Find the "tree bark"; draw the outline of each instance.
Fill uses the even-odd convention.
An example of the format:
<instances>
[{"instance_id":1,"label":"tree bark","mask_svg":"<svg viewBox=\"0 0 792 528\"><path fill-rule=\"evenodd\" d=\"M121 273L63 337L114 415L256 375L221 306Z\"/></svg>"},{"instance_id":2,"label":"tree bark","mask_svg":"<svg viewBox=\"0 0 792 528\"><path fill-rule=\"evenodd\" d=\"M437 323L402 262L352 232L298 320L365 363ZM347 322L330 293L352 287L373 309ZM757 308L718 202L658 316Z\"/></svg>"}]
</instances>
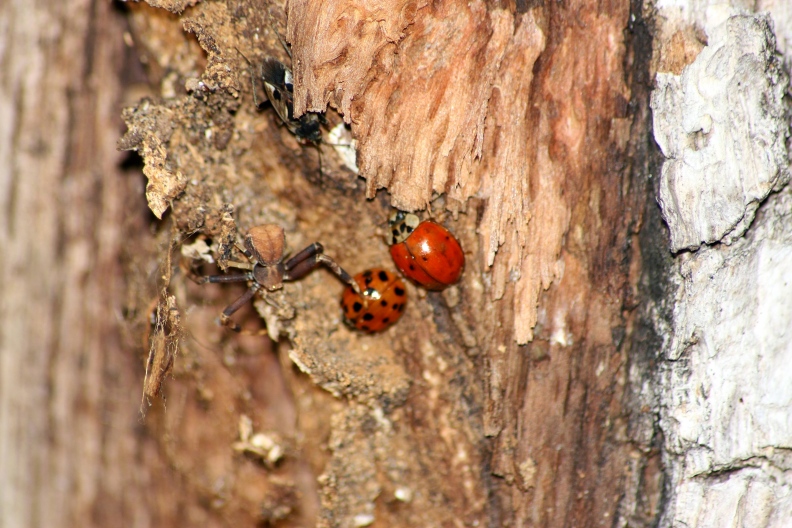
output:
<instances>
[{"instance_id":1,"label":"tree bark","mask_svg":"<svg viewBox=\"0 0 792 528\"><path fill-rule=\"evenodd\" d=\"M677 252L669 269L669 290L654 307L654 326L664 334L660 368L653 389L657 404L667 482L666 502L659 526L788 526L791 518L789 441L791 437L789 374L792 363L789 330L792 319L792 240L790 224L789 153L788 76L781 63L791 64L787 29L792 21L786 3L766 2L753 14L731 7L718 12L700 11L660 12L655 59L658 83L652 98L655 137L666 158L659 180L659 203L670 230L671 249Z\"/></svg>"},{"instance_id":2,"label":"tree bark","mask_svg":"<svg viewBox=\"0 0 792 528\"><path fill-rule=\"evenodd\" d=\"M288 6L288 31L283 31L285 15L276 5L200 3L181 17L208 57L203 72L188 63L167 85L189 90L139 105L125 116L130 129L121 145L139 150L144 160L149 204L158 216L170 208L175 241L202 232L224 260L236 233L265 222L282 224L294 250L316 239L352 273L371 266L390 266L386 247L375 238L388 213L387 202L406 210L430 207L459 237L469 257L463 282L440 295L409 288L411 301L401 323L380 336L360 336L338 324L338 286L319 272L284 289L285 301L298 310L295 320L276 321L268 307L259 303L270 328L277 323L290 341L279 346L284 373L269 373L267 384L282 384L296 397L288 421L274 421L263 412L268 402L240 394L237 353L227 352L231 378L188 372L208 398L203 416L188 401L162 418L168 423L180 414L178 437L201 437L219 449L233 442L239 413L251 417L254 427L280 437L297 452L242 497L240 485L212 492L207 482L230 482L242 463L226 449L225 467L211 467L188 448L172 455L189 480L201 481L209 502L223 501L224 516L255 516L263 494L309 497L318 492L319 505L285 504L292 522L309 522L317 514L319 526L485 524L563 526L613 523L633 472L643 473L644 462L626 470L629 460L647 458L629 445L623 400L634 315L629 307L640 271L637 247L646 196L640 169L646 148L647 94L643 80L624 70L643 40L624 41L630 4L620 1L596 8L583 2L537 6L398 2L374 8L362 4L293 2ZM257 113L251 102L257 66L266 55L294 65L296 113L337 108L359 143L358 164L365 183L343 168L329 144L306 149L270 115ZM200 351L195 342L224 343L214 330L200 339L208 322L187 314L187 308L212 292L209 288L183 290L183 276L162 285L182 309L178 324L187 336L175 365L178 380L187 375L184 364L213 365L219 352ZM167 58L178 36L151 38L156 12L136 10L137 36L153 57ZM317 405L330 405L332 420L317 420ZM279 42L281 31L291 43L291 62ZM318 477L318 485L304 485L303 471ZM285 355L307 376L292 374ZM177 1L163 6L176 12L186 7ZM207 421L225 425L207 433Z\"/></svg>"},{"instance_id":3,"label":"tree bark","mask_svg":"<svg viewBox=\"0 0 792 528\"><path fill-rule=\"evenodd\" d=\"M148 494L147 485L164 467L157 455L157 446L141 430L138 412L141 369L140 330L129 332L123 324L127 278L132 273L140 274L153 255L138 172L124 170L115 143L123 128L120 116L125 48L122 35L126 27L124 17L107 2L6 2L2 4L0 120L0 210L0 289L2 296L0 323L0 462L0 526L94 526L158 524L157 498ZM162 483L174 481L171 477L161 474Z\"/></svg>"},{"instance_id":4,"label":"tree bark","mask_svg":"<svg viewBox=\"0 0 792 528\"><path fill-rule=\"evenodd\" d=\"M781 526L788 517L788 405L782 372L788 362L789 278L788 180L785 57L775 57L772 26L763 17L722 18L642 18L653 6L627 2L306 2L153 0L115 10L107 3L4 6L2 105L2 269L0 471L12 485L3 487L0 526L112 525L295 526L721 526L738 517L758 526ZM468 262L461 282L439 294L408 285L408 306L400 322L381 334L363 335L343 325L338 304L342 287L326 269L285 285L275 306L260 299L232 316L254 336L235 334L215 324L222 309L244 293L244 285L194 284L190 273L219 273L240 255L233 245L248 228L270 222L282 225L292 254L317 240L349 272L393 265L382 237L391 205L442 222L460 238ZM321 145L301 144L262 100L259 64L269 55L293 67L296 112L329 110ZM115 150L137 150L145 178ZM346 134L357 140L356 160L339 144ZM147 84L136 77L131 53L143 60ZM768 2L778 28L786 10ZM662 157L648 135L652 87L653 133ZM720 58L735 69L705 67ZM750 384L732 382L754 371Z\"/></svg>"}]
</instances>

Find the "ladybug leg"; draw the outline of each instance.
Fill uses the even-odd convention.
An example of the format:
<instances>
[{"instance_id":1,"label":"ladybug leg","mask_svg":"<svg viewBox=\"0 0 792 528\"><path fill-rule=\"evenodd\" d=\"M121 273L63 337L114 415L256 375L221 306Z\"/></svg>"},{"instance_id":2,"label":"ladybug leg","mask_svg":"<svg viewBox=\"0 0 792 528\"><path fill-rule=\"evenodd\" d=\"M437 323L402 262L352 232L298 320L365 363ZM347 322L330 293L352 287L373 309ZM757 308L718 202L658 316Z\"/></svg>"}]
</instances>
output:
<instances>
[{"instance_id":1,"label":"ladybug leg","mask_svg":"<svg viewBox=\"0 0 792 528\"><path fill-rule=\"evenodd\" d=\"M324 265L344 282L352 287L356 293L362 295L359 286L345 270L331 258L323 254L324 247L317 242L307 247L288 260L285 264L286 273L283 280L297 280L305 276L320 264Z\"/></svg>"},{"instance_id":2,"label":"ladybug leg","mask_svg":"<svg viewBox=\"0 0 792 528\"><path fill-rule=\"evenodd\" d=\"M259 289L258 284L254 284L241 296L230 305L224 309L220 317L220 321L222 325L227 327L236 332L242 332L242 328L231 319L230 317L243 306L251 300Z\"/></svg>"}]
</instances>

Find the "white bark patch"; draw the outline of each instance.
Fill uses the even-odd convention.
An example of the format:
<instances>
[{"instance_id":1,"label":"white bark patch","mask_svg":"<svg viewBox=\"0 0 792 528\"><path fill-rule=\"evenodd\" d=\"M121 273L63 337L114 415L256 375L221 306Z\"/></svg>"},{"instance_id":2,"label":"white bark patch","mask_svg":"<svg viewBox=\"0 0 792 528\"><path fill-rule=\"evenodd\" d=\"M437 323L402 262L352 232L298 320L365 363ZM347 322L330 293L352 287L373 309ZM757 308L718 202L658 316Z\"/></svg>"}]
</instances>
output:
<instances>
[{"instance_id":1,"label":"white bark patch","mask_svg":"<svg viewBox=\"0 0 792 528\"><path fill-rule=\"evenodd\" d=\"M788 191L771 198L751 235L730 247L718 246L679 256L682 292L674 309L674 326L671 339L665 351L667 362L660 381L660 425L665 437L666 463L672 490L662 526L733 526L732 519L742 519L742 526L789 526L792 510L792 214L792 194Z\"/></svg>"},{"instance_id":2,"label":"white bark patch","mask_svg":"<svg viewBox=\"0 0 792 528\"><path fill-rule=\"evenodd\" d=\"M655 138L667 160L663 166L658 200L671 233L671 249L675 252L721 241L729 244L744 234L753 220L757 208L770 192L778 190L789 181L786 141L788 130L782 99L789 82L775 52L775 39L767 15L751 16L733 16L713 30L708 44L681 75L657 73L657 87L652 96Z\"/></svg>"},{"instance_id":3,"label":"white bark patch","mask_svg":"<svg viewBox=\"0 0 792 528\"><path fill-rule=\"evenodd\" d=\"M688 499L683 503L674 504L678 511L677 523L667 526L690 527L788 527L792 514L792 490L789 484L776 482L775 475L768 475L764 468L749 468L732 475L716 483L689 481L682 486L683 496Z\"/></svg>"},{"instance_id":4,"label":"white bark patch","mask_svg":"<svg viewBox=\"0 0 792 528\"><path fill-rule=\"evenodd\" d=\"M792 65L792 3L787 0L758 0L755 5L756 12L768 12L774 22L774 31L776 38L777 49L781 52L785 59L783 59L788 71Z\"/></svg>"},{"instance_id":5,"label":"white bark patch","mask_svg":"<svg viewBox=\"0 0 792 528\"><path fill-rule=\"evenodd\" d=\"M705 30L708 44L680 75L659 73L653 101L655 137L667 159L662 170L658 200L671 232L671 250L699 249L676 256L677 286L671 327L657 326L664 338L664 360L658 382L660 426L664 440L666 496L660 527L788 527L792 518L792 190L783 188L789 181L789 161L786 149L789 125L781 99L789 83L775 54L775 39L768 15L724 17L736 10L735 3L657 2L662 15L658 34L673 35L681 26ZM773 0L763 0L762 5L775 8L774 15L789 14L789 9Z\"/></svg>"}]
</instances>

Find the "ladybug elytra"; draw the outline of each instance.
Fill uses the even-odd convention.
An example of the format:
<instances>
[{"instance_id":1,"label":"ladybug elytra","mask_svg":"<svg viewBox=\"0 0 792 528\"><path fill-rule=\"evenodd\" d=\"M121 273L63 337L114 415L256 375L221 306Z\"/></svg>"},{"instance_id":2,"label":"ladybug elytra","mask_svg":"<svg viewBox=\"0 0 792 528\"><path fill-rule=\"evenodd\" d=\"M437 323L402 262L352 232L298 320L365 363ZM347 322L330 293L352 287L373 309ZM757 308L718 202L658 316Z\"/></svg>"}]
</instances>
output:
<instances>
[{"instance_id":1,"label":"ladybug elytra","mask_svg":"<svg viewBox=\"0 0 792 528\"><path fill-rule=\"evenodd\" d=\"M465 258L459 243L452 233L442 226L430 220L420 222L416 215L394 210L389 219L389 229L387 239L394 262L404 275L417 284L429 290L441 290L458 281L464 267Z\"/></svg>"},{"instance_id":2,"label":"ladybug elytra","mask_svg":"<svg viewBox=\"0 0 792 528\"><path fill-rule=\"evenodd\" d=\"M406 304L407 296L405 285L401 279L395 274L379 268L373 268L356 275L353 279L359 285L362 295L355 292L351 286L347 287L343 294L341 304L346 322L358 329L367 332L376 332L384 330L397 321L401 316Z\"/></svg>"}]
</instances>

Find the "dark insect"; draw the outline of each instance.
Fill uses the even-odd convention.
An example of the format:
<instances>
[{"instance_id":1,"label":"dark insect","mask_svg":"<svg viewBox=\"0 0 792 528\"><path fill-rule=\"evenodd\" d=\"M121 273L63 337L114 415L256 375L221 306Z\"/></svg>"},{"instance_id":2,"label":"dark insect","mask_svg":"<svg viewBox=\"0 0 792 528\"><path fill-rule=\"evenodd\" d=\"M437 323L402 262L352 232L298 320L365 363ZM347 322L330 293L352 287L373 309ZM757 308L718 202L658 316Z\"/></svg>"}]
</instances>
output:
<instances>
[{"instance_id":1,"label":"dark insect","mask_svg":"<svg viewBox=\"0 0 792 528\"><path fill-rule=\"evenodd\" d=\"M294 93L292 72L287 66L273 58L269 57L264 59L261 69L261 77L267 97L280 118L286 126L298 139L318 145L322 139L321 125L325 122L321 113L306 112L298 118L294 118L294 108L293 103Z\"/></svg>"},{"instance_id":2,"label":"dark insect","mask_svg":"<svg viewBox=\"0 0 792 528\"><path fill-rule=\"evenodd\" d=\"M221 317L221 323L238 332L242 329L231 320L231 316L254 297L258 291L263 290L265 294L282 288L284 282L297 280L305 276L320 264L325 266L343 281L356 291L360 292L357 282L331 258L323 254L324 247L317 241L284 262L285 235L282 227L275 224L266 224L251 228L247 233L240 251L250 260L250 264L242 263L231 263L233 267L248 269L246 273L231 275L218 275L199 277L195 280L202 284L211 283L250 282L251 286L246 292L223 311Z\"/></svg>"}]
</instances>

